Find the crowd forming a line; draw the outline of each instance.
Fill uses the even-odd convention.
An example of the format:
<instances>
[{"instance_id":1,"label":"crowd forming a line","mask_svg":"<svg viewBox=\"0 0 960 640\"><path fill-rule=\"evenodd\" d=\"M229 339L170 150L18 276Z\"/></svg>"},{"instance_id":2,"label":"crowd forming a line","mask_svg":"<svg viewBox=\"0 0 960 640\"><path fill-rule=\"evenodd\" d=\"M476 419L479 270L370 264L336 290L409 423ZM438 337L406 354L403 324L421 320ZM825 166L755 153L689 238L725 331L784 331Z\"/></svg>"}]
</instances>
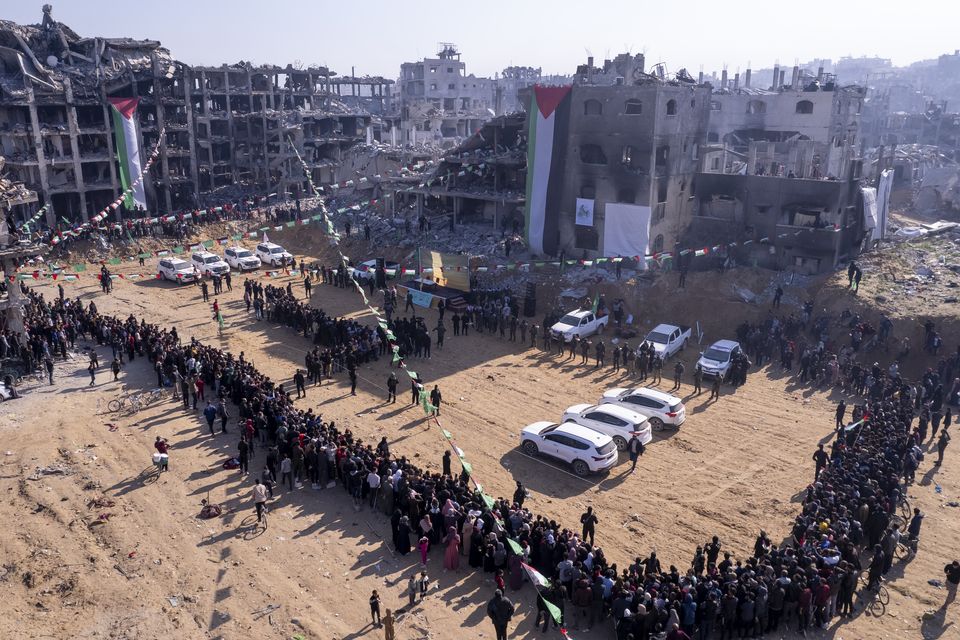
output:
<instances>
[{"instance_id":1,"label":"crowd forming a line","mask_svg":"<svg viewBox=\"0 0 960 640\"><path fill-rule=\"evenodd\" d=\"M159 382L179 384L184 399L195 394L200 379L200 402L208 391L216 400L223 433L235 425L248 462L255 446L266 450L262 470L253 474L272 491L278 483L291 491L340 485L360 505L381 511L391 519L392 545L399 554L443 548L444 567L452 572L468 568L488 572L500 588L487 609L499 633L509 622L513 607L501 590L522 588L526 563L552 580L537 601L545 625L550 624L546 601L560 609L566 626L614 625L619 638L645 640L664 630L670 639L751 636L790 627L802 630L856 613L852 602L860 572L866 570L871 588L889 571L899 535L918 536L923 514L917 513L904 530L895 514L925 446L921 433L925 415L943 417L957 400L932 368L915 386L876 366L869 374L875 379L854 411L852 429L843 419L828 453L816 457L816 479L807 490L789 540L776 546L762 530L749 557L735 557L717 536L697 548L688 566L663 565L655 553L619 564L593 541L600 518L585 513L578 524L558 522L525 507L526 492L520 483L512 498L498 497L489 509L464 473L454 474L448 450L437 473L392 452L385 438L375 445L310 410L299 410L282 385L259 372L243 357L195 341L183 342L175 329L166 330L131 316L123 319L100 315L94 304L60 298L51 302L31 290L22 339L43 357L53 357L87 338L130 358L147 357L157 370ZM289 291L266 286L262 296L272 296L274 319L310 335L324 347L356 352L364 327L331 317L292 298ZM960 564L945 567L949 603L960 580ZM228 404L238 407L233 426Z\"/></svg>"}]
</instances>

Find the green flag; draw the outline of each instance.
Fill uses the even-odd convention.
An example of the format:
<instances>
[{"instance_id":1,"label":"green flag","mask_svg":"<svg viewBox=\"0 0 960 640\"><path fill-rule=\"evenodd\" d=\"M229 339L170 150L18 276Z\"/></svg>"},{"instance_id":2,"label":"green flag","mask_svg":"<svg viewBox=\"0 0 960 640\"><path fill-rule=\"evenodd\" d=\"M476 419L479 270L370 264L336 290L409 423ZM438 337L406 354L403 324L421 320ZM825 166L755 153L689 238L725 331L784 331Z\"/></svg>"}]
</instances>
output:
<instances>
[{"instance_id":1,"label":"green flag","mask_svg":"<svg viewBox=\"0 0 960 640\"><path fill-rule=\"evenodd\" d=\"M592 307L592 314L596 314L598 310L599 298L599 294L598 292L595 296Z\"/></svg>"},{"instance_id":2,"label":"green flag","mask_svg":"<svg viewBox=\"0 0 960 640\"><path fill-rule=\"evenodd\" d=\"M562 621L563 615L559 608L541 595L538 594L544 605L554 621L558 626L562 626Z\"/></svg>"},{"instance_id":3,"label":"green flag","mask_svg":"<svg viewBox=\"0 0 960 640\"><path fill-rule=\"evenodd\" d=\"M516 555L522 556L524 552L522 547L514 540L508 537L507 539L508 545L512 552Z\"/></svg>"},{"instance_id":4,"label":"green flag","mask_svg":"<svg viewBox=\"0 0 960 640\"><path fill-rule=\"evenodd\" d=\"M78 264L80 263L72 265L73 271L77 273L84 272L86 271L86 266L83 264Z\"/></svg>"},{"instance_id":5,"label":"green flag","mask_svg":"<svg viewBox=\"0 0 960 640\"><path fill-rule=\"evenodd\" d=\"M108 260L108 264L113 265L117 265L121 264L122 260L119 258L112 258Z\"/></svg>"}]
</instances>

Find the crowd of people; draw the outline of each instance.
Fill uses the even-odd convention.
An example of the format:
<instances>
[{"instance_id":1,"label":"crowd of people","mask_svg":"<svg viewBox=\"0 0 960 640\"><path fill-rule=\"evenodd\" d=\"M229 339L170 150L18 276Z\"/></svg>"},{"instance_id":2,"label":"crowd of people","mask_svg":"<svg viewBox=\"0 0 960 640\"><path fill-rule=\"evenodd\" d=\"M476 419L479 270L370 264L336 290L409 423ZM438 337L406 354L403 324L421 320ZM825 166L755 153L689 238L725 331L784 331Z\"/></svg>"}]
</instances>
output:
<instances>
[{"instance_id":1,"label":"crowd of people","mask_svg":"<svg viewBox=\"0 0 960 640\"><path fill-rule=\"evenodd\" d=\"M793 626L800 631L854 613L853 600L861 572L866 569L871 589L889 571L900 534L919 538L922 513L907 523L896 515L925 446L927 423L949 440L950 407L957 399L945 387L960 358L952 355L943 371L930 370L913 386L896 373L873 366L862 404L855 407L848 422L838 408L836 437L827 452L816 455L816 479L807 489L789 540L778 546L762 530L749 557L735 557L716 536L697 548L688 566L663 565L655 553L620 564L594 540L600 518L589 510L575 527L526 508L526 491L519 482L513 496L486 501L466 471L453 472L449 450L440 462L440 472L422 468L410 458L392 451L385 437L375 444L309 410L298 409L288 391L238 356L129 316L125 320L99 314L94 303L58 298L51 301L30 290L23 343L34 360L56 357L85 338L112 347L116 359L147 357L157 373L158 384L171 385L187 411L204 411L213 438L236 431L238 467L254 476L253 500L260 518L267 492L342 487L358 507L378 510L391 520L391 545L401 556L418 550L423 566L432 552L440 551L447 571L472 569L488 573L499 589L487 609L500 634L513 612L503 590L522 588L525 563L552 580L538 601L545 627L552 621L545 602L559 608L567 626L613 625L619 639L645 640L665 630L669 639L752 636ZM312 339L304 364L314 384L346 368L355 386L355 366L381 357L390 347L385 330L330 315L296 297L290 285L285 288L245 281L245 299L260 303L264 316ZM514 335L510 298L498 308L492 304L453 315L455 332L470 327ZM747 348L802 341L803 321L771 319L762 325L741 327ZM390 320L403 357L415 357L420 336L429 334L422 318ZM263 451L262 464L251 464L258 449Z\"/></svg>"}]
</instances>

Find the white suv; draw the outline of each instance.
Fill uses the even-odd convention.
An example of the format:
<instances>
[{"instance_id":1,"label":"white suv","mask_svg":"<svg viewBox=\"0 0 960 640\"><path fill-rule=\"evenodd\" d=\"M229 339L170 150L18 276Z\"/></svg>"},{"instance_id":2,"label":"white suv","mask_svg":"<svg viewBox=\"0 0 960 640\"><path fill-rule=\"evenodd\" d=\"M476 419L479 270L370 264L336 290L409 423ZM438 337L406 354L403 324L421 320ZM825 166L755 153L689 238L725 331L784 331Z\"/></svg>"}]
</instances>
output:
<instances>
[{"instance_id":1,"label":"white suv","mask_svg":"<svg viewBox=\"0 0 960 640\"><path fill-rule=\"evenodd\" d=\"M226 262L231 267L241 271L255 270L261 266L261 261L253 252L240 246L235 246L226 249L224 253Z\"/></svg>"},{"instance_id":2,"label":"white suv","mask_svg":"<svg viewBox=\"0 0 960 640\"><path fill-rule=\"evenodd\" d=\"M256 254L263 264L267 264L274 267L285 265L293 260L293 256L285 250L282 246L268 242L262 242L256 246Z\"/></svg>"},{"instance_id":3,"label":"white suv","mask_svg":"<svg viewBox=\"0 0 960 640\"><path fill-rule=\"evenodd\" d=\"M204 251L193 253L191 259L193 264L202 275L217 275L221 276L229 272L230 268L228 264L218 255Z\"/></svg>"},{"instance_id":4,"label":"white suv","mask_svg":"<svg viewBox=\"0 0 960 640\"><path fill-rule=\"evenodd\" d=\"M652 439L651 427L646 417L637 412L616 404L597 405L579 404L567 408L562 417L563 422L574 422L593 430L611 436L616 447L622 451L626 450L630 438L635 433L644 445L648 444Z\"/></svg>"},{"instance_id":5,"label":"white suv","mask_svg":"<svg viewBox=\"0 0 960 640\"><path fill-rule=\"evenodd\" d=\"M573 472L580 476L608 470L617 463L617 449L611 437L574 423L558 424L544 421L531 424L523 428L521 434L521 448L524 453L531 456L541 454L555 458L571 465Z\"/></svg>"},{"instance_id":6,"label":"white suv","mask_svg":"<svg viewBox=\"0 0 960 640\"><path fill-rule=\"evenodd\" d=\"M606 391L600 401L601 404L612 404L622 406L647 417L654 431L660 431L667 425L679 428L685 420L685 408L681 399L675 396L651 389L642 387L637 389L617 388Z\"/></svg>"},{"instance_id":7,"label":"white suv","mask_svg":"<svg viewBox=\"0 0 960 640\"><path fill-rule=\"evenodd\" d=\"M162 279L176 282L181 284L187 282L192 282L197 279L197 273L191 265L191 264L178 258L162 258L158 264L158 273Z\"/></svg>"}]
</instances>

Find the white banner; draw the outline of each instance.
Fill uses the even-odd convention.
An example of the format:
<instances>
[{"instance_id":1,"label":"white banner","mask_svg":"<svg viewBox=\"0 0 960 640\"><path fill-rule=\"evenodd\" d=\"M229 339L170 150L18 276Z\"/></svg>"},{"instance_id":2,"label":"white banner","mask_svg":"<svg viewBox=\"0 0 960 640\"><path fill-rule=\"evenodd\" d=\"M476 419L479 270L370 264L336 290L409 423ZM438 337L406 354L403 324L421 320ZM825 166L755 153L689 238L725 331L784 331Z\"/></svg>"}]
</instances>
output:
<instances>
[{"instance_id":1,"label":"white banner","mask_svg":"<svg viewBox=\"0 0 960 640\"><path fill-rule=\"evenodd\" d=\"M576 217L575 221L576 225L585 226L593 226L594 222L594 211L595 199L576 198Z\"/></svg>"},{"instance_id":2,"label":"white banner","mask_svg":"<svg viewBox=\"0 0 960 640\"><path fill-rule=\"evenodd\" d=\"M894 180L894 172L891 168L881 172L877 193L877 227L874 233L874 239L883 239L886 235L889 211L889 207L890 197Z\"/></svg>"},{"instance_id":3,"label":"white banner","mask_svg":"<svg viewBox=\"0 0 960 640\"><path fill-rule=\"evenodd\" d=\"M605 207L603 241L603 255L607 257L628 256L645 256L648 252L651 212L651 207L645 206L617 203L607 203ZM640 259L639 269L644 269L646 265L645 260Z\"/></svg>"}]
</instances>

